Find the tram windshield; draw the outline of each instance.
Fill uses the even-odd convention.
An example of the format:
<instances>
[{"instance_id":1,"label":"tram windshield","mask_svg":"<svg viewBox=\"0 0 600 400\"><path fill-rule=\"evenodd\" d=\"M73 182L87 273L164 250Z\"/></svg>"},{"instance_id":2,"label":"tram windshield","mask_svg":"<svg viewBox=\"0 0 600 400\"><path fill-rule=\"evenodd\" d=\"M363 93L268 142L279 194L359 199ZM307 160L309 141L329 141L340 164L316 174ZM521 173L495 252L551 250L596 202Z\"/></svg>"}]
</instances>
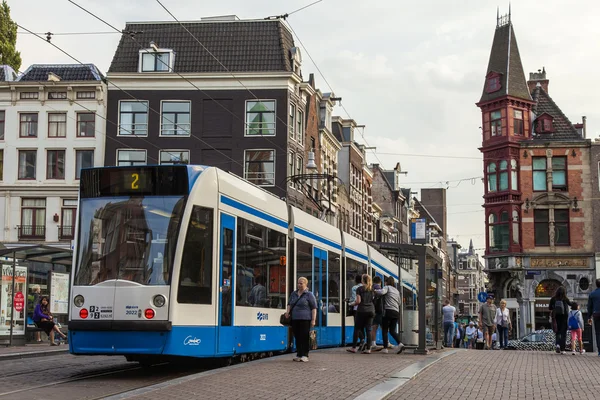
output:
<instances>
[{"instance_id":1,"label":"tram windshield","mask_svg":"<svg viewBox=\"0 0 600 400\"><path fill-rule=\"evenodd\" d=\"M75 285L88 286L115 279L125 280L145 285L164 285L169 284L177 242L179 229L185 204L185 196L119 196L110 197L82 198L80 205L80 217Z\"/></svg>"}]
</instances>

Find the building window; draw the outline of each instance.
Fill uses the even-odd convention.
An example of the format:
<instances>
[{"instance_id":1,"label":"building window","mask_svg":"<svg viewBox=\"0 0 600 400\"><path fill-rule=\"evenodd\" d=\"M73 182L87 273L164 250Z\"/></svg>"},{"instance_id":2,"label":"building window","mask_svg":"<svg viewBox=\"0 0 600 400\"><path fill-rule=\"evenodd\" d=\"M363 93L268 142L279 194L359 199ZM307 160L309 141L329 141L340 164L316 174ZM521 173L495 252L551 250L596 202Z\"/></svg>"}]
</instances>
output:
<instances>
[{"instance_id":1,"label":"building window","mask_svg":"<svg viewBox=\"0 0 600 400\"><path fill-rule=\"evenodd\" d=\"M534 210L534 226L535 246L549 246L549 210Z\"/></svg>"},{"instance_id":2,"label":"building window","mask_svg":"<svg viewBox=\"0 0 600 400\"><path fill-rule=\"evenodd\" d=\"M487 79L487 91L488 93L492 93L499 90L500 88L500 79L498 76L494 76Z\"/></svg>"},{"instance_id":3,"label":"building window","mask_svg":"<svg viewBox=\"0 0 600 400\"><path fill-rule=\"evenodd\" d=\"M46 168L47 175L46 179L65 179L65 150L48 150L47 153L47 170Z\"/></svg>"},{"instance_id":4,"label":"building window","mask_svg":"<svg viewBox=\"0 0 600 400\"><path fill-rule=\"evenodd\" d=\"M96 92L94 91L80 91L76 93L76 98L79 99L85 100L86 99L95 99L96 95Z\"/></svg>"},{"instance_id":5,"label":"building window","mask_svg":"<svg viewBox=\"0 0 600 400\"><path fill-rule=\"evenodd\" d=\"M302 145L304 144L304 116L302 111L298 110L297 115L297 119L296 123L297 127L296 133L298 142Z\"/></svg>"},{"instance_id":6,"label":"building window","mask_svg":"<svg viewBox=\"0 0 600 400\"><path fill-rule=\"evenodd\" d=\"M533 191L547 191L546 169L547 161L546 157L533 157Z\"/></svg>"},{"instance_id":7,"label":"building window","mask_svg":"<svg viewBox=\"0 0 600 400\"><path fill-rule=\"evenodd\" d=\"M37 137L38 127L38 113L20 113L20 132L19 136L25 138Z\"/></svg>"},{"instance_id":8,"label":"building window","mask_svg":"<svg viewBox=\"0 0 600 400\"><path fill-rule=\"evenodd\" d=\"M517 135L521 135L521 137L524 133L524 132L523 111L519 110L514 110L514 117L513 121L514 127L514 134Z\"/></svg>"},{"instance_id":9,"label":"building window","mask_svg":"<svg viewBox=\"0 0 600 400\"><path fill-rule=\"evenodd\" d=\"M191 103L190 101L165 101L161 103L161 118L162 122L161 127L161 135L168 136L189 136L191 127L190 121L191 121L190 113Z\"/></svg>"},{"instance_id":10,"label":"building window","mask_svg":"<svg viewBox=\"0 0 600 400\"><path fill-rule=\"evenodd\" d=\"M558 191L567 191L567 157L562 156L560 157L552 157L552 189Z\"/></svg>"},{"instance_id":11,"label":"building window","mask_svg":"<svg viewBox=\"0 0 600 400\"><path fill-rule=\"evenodd\" d=\"M302 175L304 171L303 170L303 158L299 156L297 156L296 161L296 175ZM298 190L302 190L302 184L300 179L297 184L297 188Z\"/></svg>"},{"instance_id":12,"label":"building window","mask_svg":"<svg viewBox=\"0 0 600 400\"><path fill-rule=\"evenodd\" d=\"M66 137L66 120L67 118L66 113L49 113L48 116L48 137L53 138Z\"/></svg>"},{"instance_id":13,"label":"building window","mask_svg":"<svg viewBox=\"0 0 600 400\"><path fill-rule=\"evenodd\" d=\"M171 60L172 56L171 52L155 52L152 50L141 50L141 72L169 72L172 68Z\"/></svg>"},{"instance_id":14,"label":"building window","mask_svg":"<svg viewBox=\"0 0 600 400\"><path fill-rule=\"evenodd\" d=\"M494 111L490 113L490 120L491 136L501 136L502 134L502 129L501 122L502 124L501 115L501 111Z\"/></svg>"},{"instance_id":15,"label":"building window","mask_svg":"<svg viewBox=\"0 0 600 400\"><path fill-rule=\"evenodd\" d=\"M244 178L250 182L260 186L275 186L275 150L245 150L245 161Z\"/></svg>"},{"instance_id":16,"label":"building window","mask_svg":"<svg viewBox=\"0 0 600 400\"><path fill-rule=\"evenodd\" d=\"M67 99L67 92L48 92L48 99L51 100L58 100Z\"/></svg>"},{"instance_id":17,"label":"building window","mask_svg":"<svg viewBox=\"0 0 600 400\"><path fill-rule=\"evenodd\" d=\"M499 190L502 191L508 190L509 186L508 177L509 177L508 172L508 162L504 160L499 162L499 168Z\"/></svg>"},{"instance_id":18,"label":"building window","mask_svg":"<svg viewBox=\"0 0 600 400\"><path fill-rule=\"evenodd\" d=\"M132 150L118 149L117 152L117 166L129 166L142 165L146 164L146 150Z\"/></svg>"},{"instance_id":19,"label":"building window","mask_svg":"<svg viewBox=\"0 0 600 400\"><path fill-rule=\"evenodd\" d=\"M296 111L295 105L291 104L290 103L289 112L289 119L288 123L289 135L291 139L295 139L294 138L295 121Z\"/></svg>"},{"instance_id":20,"label":"building window","mask_svg":"<svg viewBox=\"0 0 600 400\"><path fill-rule=\"evenodd\" d=\"M38 99L39 97L39 92L21 92L20 95L20 99L26 100L27 99Z\"/></svg>"},{"instance_id":21,"label":"building window","mask_svg":"<svg viewBox=\"0 0 600 400\"><path fill-rule=\"evenodd\" d=\"M5 112L4 110L0 110L0 140L4 140L5 132Z\"/></svg>"},{"instance_id":22,"label":"building window","mask_svg":"<svg viewBox=\"0 0 600 400\"><path fill-rule=\"evenodd\" d=\"M517 210L513 210L512 215L512 234L513 244L519 244L519 214Z\"/></svg>"},{"instance_id":23,"label":"building window","mask_svg":"<svg viewBox=\"0 0 600 400\"><path fill-rule=\"evenodd\" d=\"M507 251L509 244L509 217L507 211L502 211L500 215L500 219L498 220L495 214L490 214L488 218L489 230L489 243L490 251L497 252Z\"/></svg>"},{"instance_id":24,"label":"building window","mask_svg":"<svg viewBox=\"0 0 600 400\"><path fill-rule=\"evenodd\" d=\"M63 199L63 206L61 210L61 217L59 231L59 240L69 240L74 239L74 232L76 216L77 204L77 199Z\"/></svg>"},{"instance_id":25,"label":"building window","mask_svg":"<svg viewBox=\"0 0 600 400\"><path fill-rule=\"evenodd\" d=\"M134 135L147 136L148 120L148 101L121 101L120 104L119 129L119 135L127 136Z\"/></svg>"},{"instance_id":26,"label":"building window","mask_svg":"<svg viewBox=\"0 0 600 400\"><path fill-rule=\"evenodd\" d=\"M95 137L95 113L77 113L77 137Z\"/></svg>"},{"instance_id":27,"label":"building window","mask_svg":"<svg viewBox=\"0 0 600 400\"><path fill-rule=\"evenodd\" d=\"M81 169L86 168L92 168L94 165L94 150L76 150L76 179L80 179Z\"/></svg>"},{"instance_id":28,"label":"building window","mask_svg":"<svg viewBox=\"0 0 600 400\"><path fill-rule=\"evenodd\" d=\"M3 155L4 157L3 149L0 149L0 181L4 180L3 179L3 162L4 160Z\"/></svg>"},{"instance_id":29,"label":"building window","mask_svg":"<svg viewBox=\"0 0 600 400\"><path fill-rule=\"evenodd\" d=\"M159 155L160 159L160 164L163 165L188 164L189 164L189 150L161 150Z\"/></svg>"},{"instance_id":30,"label":"building window","mask_svg":"<svg viewBox=\"0 0 600 400\"><path fill-rule=\"evenodd\" d=\"M295 163L295 156L293 152L289 152L288 155L288 175L286 176L290 177L294 175L295 171L294 167ZM294 183L292 179L290 179L289 182L289 186L294 187Z\"/></svg>"},{"instance_id":31,"label":"building window","mask_svg":"<svg viewBox=\"0 0 600 400\"><path fill-rule=\"evenodd\" d=\"M517 161L513 159L511 161L511 189L516 191L517 189L518 191L518 178Z\"/></svg>"},{"instance_id":32,"label":"building window","mask_svg":"<svg viewBox=\"0 0 600 400\"><path fill-rule=\"evenodd\" d=\"M19 150L18 180L32 180L36 179L36 168L37 154L37 150Z\"/></svg>"},{"instance_id":33,"label":"building window","mask_svg":"<svg viewBox=\"0 0 600 400\"><path fill-rule=\"evenodd\" d=\"M555 245L560 246L570 246L569 223L569 209L554 209L555 233Z\"/></svg>"},{"instance_id":34,"label":"building window","mask_svg":"<svg viewBox=\"0 0 600 400\"><path fill-rule=\"evenodd\" d=\"M487 168L488 190L488 192L495 192L497 189L497 181L496 168L496 164L494 163L490 163Z\"/></svg>"},{"instance_id":35,"label":"building window","mask_svg":"<svg viewBox=\"0 0 600 400\"><path fill-rule=\"evenodd\" d=\"M19 228L19 238L45 238L46 212L46 199L22 199L21 216L21 225Z\"/></svg>"},{"instance_id":36,"label":"building window","mask_svg":"<svg viewBox=\"0 0 600 400\"><path fill-rule=\"evenodd\" d=\"M275 100L269 101L246 101L246 136L275 136Z\"/></svg>"}]
</instances>

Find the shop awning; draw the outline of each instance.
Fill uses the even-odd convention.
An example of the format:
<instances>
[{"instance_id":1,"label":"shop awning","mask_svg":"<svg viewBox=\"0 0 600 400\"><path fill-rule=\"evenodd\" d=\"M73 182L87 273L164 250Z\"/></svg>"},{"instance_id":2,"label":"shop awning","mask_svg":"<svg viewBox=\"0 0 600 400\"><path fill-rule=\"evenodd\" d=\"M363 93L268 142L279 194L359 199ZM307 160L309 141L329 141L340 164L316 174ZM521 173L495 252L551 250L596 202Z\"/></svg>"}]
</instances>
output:
<instances>
[{"instance_id":1,"label":"shop awning","mask_svg":"<svg viewBox=\"0 0 600 400\"><path fill-rule=\"evenodd\" d=\"M18 260L40 262L70 266L72 265L73 250L43 245L30 245L28 246L24 246L13 248L0 248L0 257L14 258Z\"/></svg>"}]
</instances>

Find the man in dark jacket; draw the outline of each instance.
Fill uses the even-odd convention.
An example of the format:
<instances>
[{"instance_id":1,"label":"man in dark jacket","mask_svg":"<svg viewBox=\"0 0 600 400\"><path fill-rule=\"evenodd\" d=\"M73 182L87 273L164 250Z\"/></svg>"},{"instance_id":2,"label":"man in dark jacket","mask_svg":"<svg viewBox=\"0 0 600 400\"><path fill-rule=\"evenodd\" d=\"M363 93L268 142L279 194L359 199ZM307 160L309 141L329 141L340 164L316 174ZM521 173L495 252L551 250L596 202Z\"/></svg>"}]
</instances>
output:
<instances>
[{"instance_id":1,"label":"man in dark jacket","mask_svg":"<svg viewBox=\"0 0 600 400\"><path fill-rule=\"evenodd\" d=\"M596 290L591 293L588 299L588 305L587 309L589 318L588 322L591 326L593 320L595 331L596 343L598 350L598 355L600 358L600 279L596 279Z\"/></svg>"}]
</instances>

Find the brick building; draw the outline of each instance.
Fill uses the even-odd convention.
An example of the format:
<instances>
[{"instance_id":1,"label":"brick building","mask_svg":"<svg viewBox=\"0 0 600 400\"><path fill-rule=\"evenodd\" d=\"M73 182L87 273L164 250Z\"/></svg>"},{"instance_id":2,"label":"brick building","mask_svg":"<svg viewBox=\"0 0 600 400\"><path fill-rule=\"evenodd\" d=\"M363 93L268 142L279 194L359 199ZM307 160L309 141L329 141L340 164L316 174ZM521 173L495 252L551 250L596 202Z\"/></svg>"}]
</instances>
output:
<instances>
[{"instance_id":1,"label":"brick building","mask_svg":"<svg viewBox=\"0 0 600 400\"><path fill-rule=\"evenodd\" d=\"M564 286L569 297L576 300L584 306L594 278L595 259L592 238L592 224L590 160L590 141L586 139L581 125L573 125L549 95L549 82L544 69L530 75L530 81L526 80L510 15L498 18L482 95L477 105L482 111L482 145L480 149L484 156L485 192L484 198L486 233L485 261L490 281L490 288L500 298L507 298L509 308L515 312L521 333L549 326L548 302L557 287Z\"/></svg>"}]
</instances>

